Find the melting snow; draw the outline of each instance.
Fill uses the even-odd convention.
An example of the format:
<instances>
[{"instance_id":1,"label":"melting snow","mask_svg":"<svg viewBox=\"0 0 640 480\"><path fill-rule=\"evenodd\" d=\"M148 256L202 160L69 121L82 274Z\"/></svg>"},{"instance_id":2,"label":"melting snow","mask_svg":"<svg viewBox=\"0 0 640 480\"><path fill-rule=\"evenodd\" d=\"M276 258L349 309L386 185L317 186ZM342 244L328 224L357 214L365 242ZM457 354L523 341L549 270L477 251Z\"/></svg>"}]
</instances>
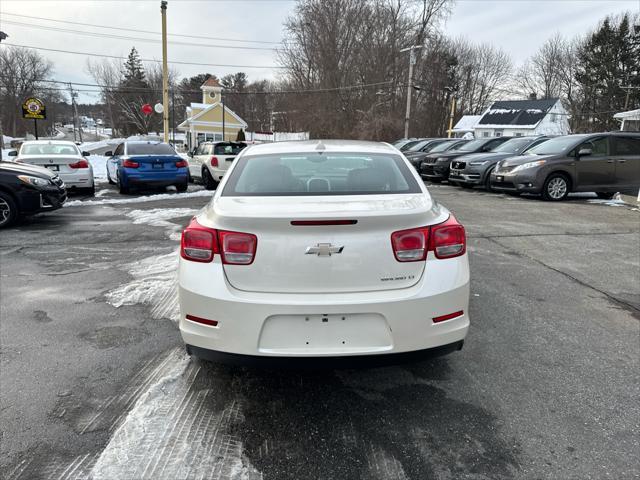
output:
<instances>
[{"instance_id":1,"label":"melting snow","mask_svg":"<svg viewBox=\"0 0 640 480\"><path fill-rule=\"evenodd\" d=\"M176 199L196 197L211 197L216 192L202 189L191 192L179 193L169 193L150 195L135 197L113 198L86 201L78 200L69 201L64 204L65 207L71 207L87 205L125 204L132 203L150 202L154 201L172 199Z\"/></svg>"},{"instance_id":2,"label":"melting snow","mask_svg":"<svg viewBox=\"0 0 640 480\"><path fill-rule=\"evenodd\" d=\"M102 183L107 182L107 176L106 163L107 157L100 155L89 155L87 158L93 168L94 180L98 183Z\"/></svg>"},{"instance_id":3,"label":"melting snow","mask_svg":"<svg viewBox=\"0 0 640 480\"><path fill-rule=\"evenodd\" d=\"M174 222L168 222L169 219L188 216L195 216L199 211L199 209L185 208L159 208L147 210L132 210L125 215L133 219L133 224L146 224L161 227L166 227L170 238L174 240L179 240L179 232L182 227Z\"/></svg>"},{"instance_id":4,"label":"melting snow","mask_svg":"<svg viewBox=\"0 0 640 480\"><path fill-rule=\"evenodd\" d=\"M587 200L588 203L599 204L616 207L625 206L630 206L625 202L623 201L619 194L613 198L608 200L604 199L591 199Z\"/></svg>"}]
</instances>

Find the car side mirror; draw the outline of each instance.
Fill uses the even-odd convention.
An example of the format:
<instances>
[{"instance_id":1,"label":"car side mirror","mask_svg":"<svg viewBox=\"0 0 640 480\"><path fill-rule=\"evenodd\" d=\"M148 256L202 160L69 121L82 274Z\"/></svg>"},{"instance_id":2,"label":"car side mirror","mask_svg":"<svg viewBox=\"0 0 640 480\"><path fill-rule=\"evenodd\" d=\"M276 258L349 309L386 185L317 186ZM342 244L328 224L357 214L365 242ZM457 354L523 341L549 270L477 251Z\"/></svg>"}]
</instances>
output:
<instances>
[{"instance_id":1,"label":"car side mirror","mask_svg":"<svg viewBox=\"0 0 640 480\"><path fill-rule=\"evenodd\" d=\"M593 155L592 154L592 150L588 148L582 148L584 149L580 149L578 153L578 157L587 156Z\"/></svg>"},{"instance_id":2,"label":"car side mirror","mask_svg":"<svg viewBox=\"0 0 640 480\"><path fill-rule=\"evenodd\" d=\"M113 151L108 151L103 154L107 157L112 157L113 155Z\"/></svg>"},{"instance_id":3,"label":"car side mirror","mask_svg":"<svg viewBox=\"0 0 640 480\"><path fill-rule=\"evenodd\" d=\"M13 151L8 152L8 156L14 157L18 155L18 152L15 150L11 150Z\"/></svg>"},{"instance_id":4,"label":"car side mirror","mask_svg":"<svg viewBox=\"0 0 640 480\"><path fill-rule=\"evenodd\" d=\"M88 152L84 151L80 153L82 154L81 155L84 157L86 157L92 155Z\"/></svg>"}]
</instances>

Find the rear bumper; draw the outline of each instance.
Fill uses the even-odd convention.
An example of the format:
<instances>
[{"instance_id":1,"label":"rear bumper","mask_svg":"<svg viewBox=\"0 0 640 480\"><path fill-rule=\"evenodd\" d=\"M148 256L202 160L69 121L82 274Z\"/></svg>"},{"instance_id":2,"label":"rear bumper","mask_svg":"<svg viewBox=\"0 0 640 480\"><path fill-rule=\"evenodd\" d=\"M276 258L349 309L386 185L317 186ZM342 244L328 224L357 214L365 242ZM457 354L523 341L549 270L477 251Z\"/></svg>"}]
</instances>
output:
<instances>
[{"instance_id":1,"label":"rear bumper","mask_svg":"<svg viewBox=\"0 0 640 480\"><path fill-rule=\"evenodd\" d=\"M157 186L167 186L185 183L188 181L188 170L186 167L173 172L151 172L145 173L133 170L134 169L123 169L120 173L120 181L125 186L138 186L142 185Z\"/></svg>"},{"instance_id":2,"label":"rear bumper","mask_svg":"<svg viewBox=\"0 0 640 480\"><path fill-rule=\"evenodd\" d=\"M185 345L188 353L204 360L231 365L265 368L290 369L322 369L345 368L366 368L379 367L404 363L408 363L446 355L463 349L464 339L450 344L411 352L393 353L373 356L369 355L361 355L345 357L271 357L236 354L210 350L189 345Z\"/></svg>"},{"instance_id":3,"label":"rear bumper","mask_svg":"<svg viewBox=\"0 0 640 480\"><path fill-rule=\"evenodd\" d=\"M179 327L184 343L192 347L214 352L209 355L232 354L252 357L317 358L386 356L390 354L415 352L455 344L465 339L469 326L468 304L469 296L469 279L468 260L465 256L447 260L428 260L425 274L418 284L406 289L356 293L324 294L272 294L239 291L229 286L220 263L202 264L180 260L179 277L180 320ZM187 320L187 314L219 322L215 327ZM435 324L432 318L463 310L463 315Z\"/></svg>"},{"instance_id":4,"label":"rear bumper","mask_svg":"<svg viewBox=\"0 0 640 480\"><path fill-rule=\"evenodd\" d=\"M69 173L59 173L59 177L63 180L67 188L90 188L94 186L94 181L93 172L91 168L87 169L79 169L79 172Z\"/></svg>"}]
</instances>

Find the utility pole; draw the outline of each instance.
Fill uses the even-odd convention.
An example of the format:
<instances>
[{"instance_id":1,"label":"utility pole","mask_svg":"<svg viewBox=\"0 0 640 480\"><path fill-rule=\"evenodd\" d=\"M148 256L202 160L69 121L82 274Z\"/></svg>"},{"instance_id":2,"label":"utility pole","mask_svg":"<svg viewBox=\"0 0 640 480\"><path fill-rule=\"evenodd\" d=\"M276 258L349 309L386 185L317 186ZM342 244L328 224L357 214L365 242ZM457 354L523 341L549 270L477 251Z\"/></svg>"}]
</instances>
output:
<instances>
[{"instance_id":1,"label":"utility pole","mask_svg":"<svg viewBox=\"0 0 640 480\"><path fill-rule=\"evenodd\" d=\"M456 100L457 102L456 95L456 89L453 87L448 87L448 86L443 89L451 96L451 107L448 124L449 124L447 132L448 132L447 138L451 138L454 118L455 114Z\"/></svg>"},{"instance_id":2,"label":"utility pole","mask_svg":"<svg viewBox=\"0 0 640 480\"><path fill-rule=\"evenodd\" d=\"M407 87L407 100L405 117L404 128L404 138L408 138L409 132L410 113L411 107L412 80L413 74L413 68L416 61L416 57L415 50L421 49L423 46L414 46L416 45L403 49L400 52L402 53L409 50L409 69Z\"/></svg>"},{"instance_id":3,"label":"utility pole","mask_svg":"<svg viewBox=\"0 0 640 480\"><path fill-rule=\"evenodd\" d=\"M75 99L77 94L73 90L72 84L69 82L69 88L72 105L73 112L74 140L75 143L76 139L76 127L77 129L81 144L83 141L81 128L78 124L78 120L77 105Z\"/></svg>"},{"instance_id":4,"label":"utility pole","mask_svg":"<svg viewBox=\"0 0 640 480\"><path fill-rule=\"evenodd\" d=\"M168 88L168 76L167 53L167 36L166 19L167 1L163 0L161 2L162 32L162 51L163 59L162 63L163 75L163 118L164 142L168 144L169 138L169 111Z\"/></svg>"},{"instance_id":5,"label":"utility pole","mask_svg":"<svg viewBox=\"0 0 640 480\"><path fill-rule=\"evenodd\" d=\"M222 141L225 141L225 107L223 97L223 92L221 89L220 95L220 99L222 107Z\"/></svg>"}]
</instances>

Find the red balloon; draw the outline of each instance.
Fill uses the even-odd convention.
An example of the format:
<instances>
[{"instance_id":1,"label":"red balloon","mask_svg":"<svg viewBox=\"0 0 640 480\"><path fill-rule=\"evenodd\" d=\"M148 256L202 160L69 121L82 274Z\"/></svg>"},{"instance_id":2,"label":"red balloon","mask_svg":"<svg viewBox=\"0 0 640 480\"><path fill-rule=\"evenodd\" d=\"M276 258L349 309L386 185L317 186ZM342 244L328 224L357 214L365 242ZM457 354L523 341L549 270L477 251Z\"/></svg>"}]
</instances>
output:
<instances>
[{"instance_id":1,"label":"red balloon","mask_svg":"<svg viewBox=\"0 0 640 480\"><path fill-rule=\"evenodd\" d=\"M149 104L144 104L143 106L142 104L141 110L143 114L148 115L152 114L153 111L153 107Z\"/></svg>"}]
</instances>

